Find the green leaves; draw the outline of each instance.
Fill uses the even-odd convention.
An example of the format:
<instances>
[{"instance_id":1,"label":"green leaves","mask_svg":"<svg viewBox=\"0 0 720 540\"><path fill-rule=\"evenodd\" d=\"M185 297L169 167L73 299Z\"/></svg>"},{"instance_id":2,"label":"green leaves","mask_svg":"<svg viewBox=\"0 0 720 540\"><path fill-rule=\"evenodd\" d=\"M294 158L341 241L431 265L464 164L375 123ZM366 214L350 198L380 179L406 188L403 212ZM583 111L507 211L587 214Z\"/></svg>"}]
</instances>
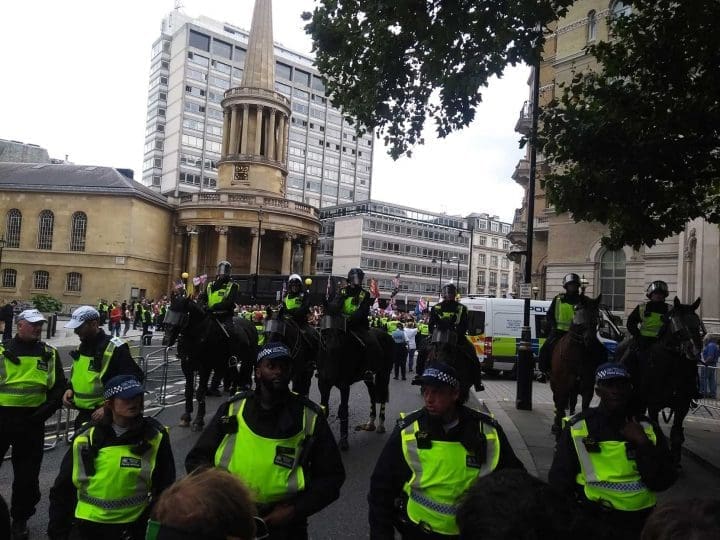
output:
<instances>
[{"instance_id":1,"label":"green leaves","mask_svg":"<svg viewBox=\"0 0 720 540\"><path fill-rule=\"evenodd\" d=\"M560 212L571 212L575 220L598 221L609 226L609 234L603 241L609 247L653 245L657 241L682 231L689 220L702 217L714 223L720 223L720 177L718 173L720 110L718 100L720 84L720 35L713 26L720 14L720 3L714 0L679 2L667 0L635 0L633 15L618 20L614 27L614 40L589 48L602 67L598 73L581 72L562 88L561 96L541 113L540 147L553 167L553 172L544 179L548 201Z\"/></svg>"},{"instance_id":2,"label":"green leaves","mask_svg":"<svg viewBox=\"0 0 720 540\"><path fill-rule=\"evenodd\" d=\"M492 75L501 76L506 65L536 61L535 43L543 39L540 26L563 15L573 0L541 0L530 2L499 0L321 0L312 14L305 14L306 30L313 38L317 66L326 77L333 103L358 121L361 127L375 128L390 148L390 156L410 155L413 145L422 144L421 134L427 117L431 118L438 136L443 137L468 125L474 118L476 107L482 99L482 90Z\"/></svg>"}]
</instances>

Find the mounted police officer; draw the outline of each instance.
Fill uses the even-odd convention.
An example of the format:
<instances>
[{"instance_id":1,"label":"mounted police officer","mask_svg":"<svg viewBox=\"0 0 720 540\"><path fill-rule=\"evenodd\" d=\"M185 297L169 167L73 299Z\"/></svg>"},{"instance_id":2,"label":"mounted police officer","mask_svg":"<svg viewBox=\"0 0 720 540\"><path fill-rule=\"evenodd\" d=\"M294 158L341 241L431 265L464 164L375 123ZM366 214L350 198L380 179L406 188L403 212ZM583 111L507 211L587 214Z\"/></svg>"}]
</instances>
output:
<instances>
[{"instance_id":1,"label":"mounted police officer","mask_svg":"<svg viewBox=\"0 0 720 540\"><path fill-rule=\"evenodd\" d=\"M647 302L642 303L635 307L628 317L626 326L629 332L635 339L636 344L642 351L646 350L656 342L661 328L665 322L665 317L671 308L665 301L669 294L669 290L667 285L664 281L656 280L649 285L646 292Z\"/></svg>"},{"instance_id":2,"label":"mounted police officer","mask_svg":"<svg viewBox=\"0 0 720 540\"><path fill-rule=\"evenodd\" d=\"M272 539L307 539L307 517L323 509L337 499L345 477L345 472L336 442L329 428L322 409L312 401L289 391L288 384L290 379L292 362L288 348L278 341L265 345L259 353L255 370L256 390L239 393L222 405L186 458L186 468L189 473L202 466L214 466L227 470L242 480L254 494L260 515L267 525Z\"/></svg>"},{"instance_id":3,"label":"mounted police officer","mask_svg":"<svg viewBox=\"0 0 720 540\"><path fill-rule=\"evenodd\" d=\"M476 479L498 469L509 468L525 469L515 455L500 425L490 416L463 405L458 377L454 368L444 363L435 363L427 368L412 384L420 385L425 405L422 409L401 416L378 460L371 478L368 500L369 510L370 539L391 539L396 528L404 539L457 538L459 533L455 518L458 500Z\"/></svg>"},{"instance_id":4,"label":"mounted police officer","mask_svg":"<svg viewBox=\"0 0 720 540\"><path fill-rule=\"evenodd\" d=\"M568 419L557 445L549 476L549 483L569 495L576 496L582 509L600 518L615 528L616 538L638 539L645 520L656 504L655 493L669 488L677 478L665 437L659 427L645 417L632 417L628 408L632 387L627 370L621 364L605 363L596 372L596 393L600 399L600 404Z\"/></svg>"},{"instance_id":5,"label":"mounted police officer","mask_svg":"<svg viewBox=\"0 0 720 540\"><path fill-rule=\"evenodd\" d=\"M573 272L564 276L562 285L566 292L556 295L548 308L546 321L549 329L549 334L539 353L539 370L545 374L549 373L551 368L552 352L559 339L568 332L573 321L575 306L589 299L580 291L581 281L579 276Z\"/></svg>"},{"instance_id":6,"label":"mounted police officer","mask_svg":"<svg viewBox=\"0 0 720 540\"><path fill-rule=\"evenodd\" d=\"M297 325L302 327L307 325L307 318L310 306L309 300L302 290L302 278L297 274L292 274L288 280L288 290L283 301L280 311L281 316L289 316Z\"/></svg>"},{"instance_id":7,"label":"mounted police officer","mask_svg":"<svg viewBox=\"0 0 720 540\"><path fill-rule=\"evenodd\" d=\"M27 521L35 512L35 506L41 498L38 477L43 459L45 430L44 423L60 406L66 382L57 350L41 341L43 325L46 319L37 309L29 309L20 313L17 318L17 335L0 346L0 465L7 450L12 447L11 462L13 469L11 512L12 520L12 539L28 539Z\"/></svg>"},{"instance_id":8,"label":"mounted police officer","mask_svg":"<svg viewBox=\"0 0 720 540\"><path fill-rule=\"evenodd\" d=\"M143 416L143 387L133 375L120 375L109 380L103 389L109 414L99 421L86 424L73 440L73 446L65 455L57 478L50 492L50 516L47 533L51 540L64 540L70 537L74 522L81 539L126 540L144 540L151 505L161 492L175 481L175 466L167 429L153 418Z\"/></svg>"},{"instance_id":9,"label":"mounted police officer","mask_svg":"<svg viewBox=\"0 0 720 540\"><path fill-rule=\"evenodd\" d=\"M79 410L74 424L76 430L91 419L100 420L104 412L103 386L110 379L118 375L132 375L142 381L144 377L142 371L132 357L128 346L122 339L105 334L99 324L101 315L92 306L81 306L75 310L65 328L73 329L80 339L79 349L70 353L73 360L69 386L62 398L65 405Z\"/></svg>"}]
</instances>

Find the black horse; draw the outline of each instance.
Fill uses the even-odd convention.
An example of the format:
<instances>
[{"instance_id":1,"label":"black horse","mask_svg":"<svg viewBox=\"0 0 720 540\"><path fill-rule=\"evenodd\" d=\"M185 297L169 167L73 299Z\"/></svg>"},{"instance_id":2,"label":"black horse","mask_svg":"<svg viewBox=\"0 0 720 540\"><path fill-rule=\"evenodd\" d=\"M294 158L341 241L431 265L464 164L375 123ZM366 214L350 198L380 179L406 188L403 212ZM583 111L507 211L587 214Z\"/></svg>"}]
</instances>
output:
<instances>
[{"instance_id":1,"label":"black horse","mask_svg":"<svg viewBox=\"0 0 720 540\"><path fill-rule=\"evenodd\" d=\"M197 415L192 423L192 431L199 431L203 429L206 410L205 398L210 374L213 370L229 377L237 387L250 387L254 362L257 355L257 331L251 323L239 317L233 319L240 347L238 359L231 350L230 340L223 325L209 312L194 301L185 296L177 296L172 301L165 318L165 333L162 344L169 347L178 342L178 351L185 380L185 411L181 418L180 426L188 427L192 418L195 371L200 376L196 396L198 403Z\"/></svg>"},{"instance_id":2,"label":"black horse","mask_svg":"<svg viewBox=\"0 0 720 540\"><path fill-rule=\"evenodd\" d=\"M269 317L266 321L264 327L265 343L278 341L284 343L290 351L293 362L292 373L292 392L308 397L312 378L315 369L315 360L319 347L319 336L313 328L302 329L292 317L281 317L279 310L269 313Z\"/></svg>"},{"instance_id":3,"label":"black horse","mask_svg":"<svg viewBox=\"0 0 720 540\"><path fill-rule=\"evenodd\" d=\"M340 433L339 448L346 451L349 447L348 439L349 391L352 384L362 380L366 384L371 404L370 420L356 429L374 431L377 414L376 404L380 402L380 412L377 433L385 433L385 406L389 398L389 379L393 364L394 348L394 341L385 331L371 328L368 334L376 339L380 347L380 355L368 355L365 346L353 332L346 331L345 320L341 315L333 316L327 315L320 320L320 348L317 359L318 377L318 385L321 396L321 403L329 415L329 396L333 386L339 389L341 398L337 414L340 421ZM375 375L369 377L369 371Z\"/></svg>"},{"instance_id":4,"label":"black horse","mask_svg":"<svg viewBox=\"0 0 720 540\"><path fill-rule=\"evenodd\" d=\"M639 357L639 362L628 364L628 370L637 383L635 401L642 404L635 412L641 412L647 406L648 416L657 423L659 419L659 412L665 408L671 408L670 416L665 418L666 422L670 422L670 417L674 417L670 435L671 452L675 464L679 466L684 438L683 422L689 411L692 399L697 394L697 362L702 350L703 339L706 333L704 325L695 311L699 306L702 299L698 298L693 304L683 304L676 297L654 344ZM628 354L624 361L638 358Z\"/></svg>"}]
</instances>

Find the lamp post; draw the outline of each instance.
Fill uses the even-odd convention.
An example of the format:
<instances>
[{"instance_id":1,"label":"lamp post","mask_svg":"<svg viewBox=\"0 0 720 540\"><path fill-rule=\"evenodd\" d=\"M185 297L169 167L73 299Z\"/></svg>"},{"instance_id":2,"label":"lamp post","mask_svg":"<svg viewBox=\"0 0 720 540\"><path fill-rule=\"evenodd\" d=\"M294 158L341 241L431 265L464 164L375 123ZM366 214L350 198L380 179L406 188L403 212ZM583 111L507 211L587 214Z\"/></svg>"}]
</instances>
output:
<instances>
[{"instance_id":1,"label":"lamp post","mask_svg":"<svg viewBox=\"0 0 720 540\"><path fill-rule=\"evenodd\" d=\"M532 292L535 300L537 300L537 298L539 291L539 287L535 286L532 287Z\"/></svg>"},{"instance_id":2,"label":"lamp post","mask_svg":"<svg viewBox=\"0 0 720 540\"><path fill-rule=\"evenodd\" d=\"M438 293L439 297L441 296L442 292L442 268L444 259L442 256L439 260L435 258L432 259L432 263L437 265L438 261L440 265L439 270L439 282Z\"/></svg>"},{"instance_id":3,"label":"lamp post","mask_svg":"<svg viewBox=\"0 0 720 540\"><path fill-rule=\"evenodd\" d=\"M584 296L587 287L589 283L589 281L585 278L584 274L583 274L580 281L581 289L581 294L583 294Z\"/></svg>"},{"instance_id":4,"label":"lamp post","mask_svg":"<svg viewBox=\"0 0 720 540\"><path fill-rule=\"evenodd\" d=\"M456 262L457 266L456 271L456 279L455 279L457 290L458 288L458 293L460 292L459 289L459 285L460 265L460 257L458 256L454 256L450 258L452 262Z\"/></svg>"},{"instance_id":5,"label":"lamp post","mask_svg":"<svg viewBox=\"0 0 720 540\"><path fill-rule=\"evenodd\" d=\"M185 290L187 293L187 281L189 277L189 273L185 271L181 273L181 277L183 281Z\"/></svg>"},{"instance_id":6,"label":"lamp post","mask_svg":"<svg viewBox=\"0 0 720 540\"><path fill-rule=\"evenodd\" d=\"M256 256L256 269L255 278L253 284L253 300L255 304L257 301L257 297L259 276L261 255L262 241L262 222L264 215L263 210L258 210L258 242Z\"/></svg>"},{"instance_id":7,"label":"lamp post","mask_svg":"<svg viewBox=\"0 0 720 540\"><path fill-rule=\"evenodd\" d=\"M0 269L1 271L2 261L2 254L3 250L7 243L5 239L4 232L0 238Z\"/></svg>"}]
</instances>

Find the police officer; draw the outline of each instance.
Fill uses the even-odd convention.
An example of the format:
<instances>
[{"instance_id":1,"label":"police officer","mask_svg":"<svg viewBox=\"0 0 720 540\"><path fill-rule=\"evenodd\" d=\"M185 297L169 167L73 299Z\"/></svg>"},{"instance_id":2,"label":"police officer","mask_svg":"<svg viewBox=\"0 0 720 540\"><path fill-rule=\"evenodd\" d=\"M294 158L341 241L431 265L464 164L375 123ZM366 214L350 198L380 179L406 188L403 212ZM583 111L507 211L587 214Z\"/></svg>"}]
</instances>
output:
<instances>
[{"instance_id":1,"label":"police officer","mask_svg":"<svg viewBox=\"0 0 720 540\"><path fill-rule=\"evenodd\" d=\"M492 417L463 405L457 372L450 365L435 363L426 367L423 374L412 382L421 386L425 407L409 414L402 414L379 458L372 474L368 498L369 508L370 539L393 539L393 528L397 529L404 539L456 538L459 533L455 518L458 500L477 478L488 474L497 469L510 468L525 469L515 455L501 427Z\"/></svg>"},{"instance_id":2,"label":"police officer","mask_svg":"<svg viewBox=\"0 0 720 540\"><path fill-rule=\"evenodd\" d=\"M202 466L215 466L227 470L242 480L254 492L260 516L268 526L271 539L307 539L307 517L321 510L338 498L340 488L345 478L345 472L337 445L321 408L309 400L289 391L288 384L290 379L292 362L288 348L281 343L273 342L265 345L259 353L255 372L256 390L239 393L221 406L185 460L188 473Z\"/></svg>"},{"instance_id":3,"label":"police officer","mask_svg":"<svg viewBox=\"0 0 720 540\"><path fill-rule=\"evenodd\" d=\"M100 316L97 310L90 306L81 306L75 310L65 328L73 329L80 339L79 349L70 353L73 360L69 387L62 398L64 404L79 411L74 425L76 430L91 419L100 420L104 413L103 385L112 378L118 375L133 375L142 381L144 377L141 369L133 359L128 346L122 339L106 334L100 326Z\"/></svg>"},{"instance_id":4,"label":"police officer","mask_svg":"<svg viewBox=\"0 0 720 540\"><path fill-rule=\"evenodd\" d=\"M665 317L671 307L665 301L669 293L667 284L663 281L658 280L653 282L647 287L646 295L648 302L642 303L635 307L627 319L627 328L641 350L647 350L650 346L656 342L659 332L665 321Z\"/></svg>"},{"instance_id":5,"label":"police officer","mask_svg":"<svg viewBox=\"0 0 720 540\"><path fill-rule=\"evenodd\" d=\"M41 341L43 325L46 319L37 309L29 309L20 313L17 318L17 332L15 337L0 346L0 466L7 449L12 446L11 461L14 475L12 489L11 511L12 521L12 539L28 539L27 521L35 512L35 507L40 499L39 481L38 477L43 457L45 432L44 423L60 406L66 382L57 350Z\"/></svg>"},{"instance_id":6,"label":"police officer","mask_svg":"<svg viewBox=\"0 0 720 540\"><path fill-rule=\"evenodd\" d=\"M280 310L281 316L290 316L296 324L301 327L307 326L307 318L310 306L309 300L302 291L302 278L297 274L292 274L288 280L288 290Z\"/></svg>"},{"instance_id":7,"label":"police officer","mask_svg":"<svg viewBox=\"0 0 720 540\"><path fill-rule=\"evenodd\" d=\"M553 299L548 309L546 320L549 330L549 334L544 344L540 350L539 359L539 370L545 374L550 373L553 348L559 339L569 331L574 317L574 307L589 298L580 292L581 281L579 276L574 273L569 273L563 277L563 286L565 293L558 294Z\"/></svg>"},{"instance_id":8,"label":"police officer","mask_svg":"<svg viewBox=\"0 0 720 540\"><path fill-rule=\"evenodd\" d=\"M626 369L620 364L606 363L597 368L595 389L601 403L568 419L559 439L549 476L550 484L570 495L576 495L583 510L600 517L616 529L617 538L638 539L645 520L656 504L655 492L670 488L677 476L666 440L661 430L646 417L632 417L628 407L632 386Z\"/></svg>"},{"instance_id":9,"label":"police officer","mask_svg":"<svg viewBox=\"0 0 720 540\"><path fill-rule=\"evenodd\" d=\"M168 433L165 427L152 418L143 416L143 387L133 375L119 375L108 380L104 387L105 405L109 413L99 421L86 424L73 440L73 445L64 456L58 476L50 492L50 516L47 533L52 540L69 539L74 520L81 539L126 540L144 540L151 505L161 492L175 481L175 466Z\"/></svg>"}]
</instances>

